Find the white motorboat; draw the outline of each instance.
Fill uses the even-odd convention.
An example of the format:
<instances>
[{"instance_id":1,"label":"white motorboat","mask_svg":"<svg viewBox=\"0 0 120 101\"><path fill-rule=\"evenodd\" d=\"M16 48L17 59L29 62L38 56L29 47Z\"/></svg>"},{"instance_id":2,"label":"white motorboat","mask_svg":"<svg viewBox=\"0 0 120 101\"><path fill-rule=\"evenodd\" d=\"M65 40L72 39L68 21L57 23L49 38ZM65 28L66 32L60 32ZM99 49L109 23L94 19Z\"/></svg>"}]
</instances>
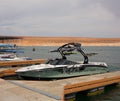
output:
<instances>
[{"instance_id":1,"label":"white motorboat","mask_svg":"<svg viewBox=\"0 0 120 101\"><path fill-rule=\"evenodd\" d=\"M102 62L89 62L87 55L84 53L81 47L81 44L77 43L70 43L66 44L60 47L56 50L50 52L59 52L61 54L62 58L50 59L45 63L43 64L29 66L21 68L17 70L16 71L17 75L21 76L20 77L32 79L32 78L35 79L42 79L40 78L49 79L53 79L64 78L80 76L87 75L97 74L101 73L105 73L109 71L106 63ZM80 52L83 56L84 57L84 61L82 63L74 61L71 61L67 59L66 55L69 55L74 54L74 51Z\"/></svg>"}]
</instances>

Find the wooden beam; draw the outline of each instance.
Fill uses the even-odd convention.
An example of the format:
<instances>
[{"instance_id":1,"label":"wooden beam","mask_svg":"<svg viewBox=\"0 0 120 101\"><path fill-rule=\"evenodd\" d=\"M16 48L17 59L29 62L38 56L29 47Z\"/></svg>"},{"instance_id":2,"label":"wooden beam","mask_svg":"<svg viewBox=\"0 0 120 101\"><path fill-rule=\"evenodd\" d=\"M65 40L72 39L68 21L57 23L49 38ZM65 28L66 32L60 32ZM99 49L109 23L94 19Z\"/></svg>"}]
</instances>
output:
<instances>
[{"instance_id":1,"label":"wooden beam","mask_svg":"<svg viewBox=\"0 0 120 101\"><path fill-rule=\"evenodd\" d=\"M116 83L119 83L120 81L120 75L119 75L117 76L116 76L108 78L104 78L96 80L88 81L79 83L71 84L64 86L64 94L68 94L76 92L78 92L91 89L94 88L95 88L108 85Z\"/></svg>"},{"instance_id":2,"label":"wooden beam","mask_svg":"<svg viewBox=\"0 0 120 101\"><path fill-rule=\"evenodd\" d=\"M33 60L29 60L15 61L3 61L5 62L1 61L0 63L0 66L13 66L26 65L33 64L37 64L45 62L45 59L37 59Z\"/></svg>"}]
</instances>

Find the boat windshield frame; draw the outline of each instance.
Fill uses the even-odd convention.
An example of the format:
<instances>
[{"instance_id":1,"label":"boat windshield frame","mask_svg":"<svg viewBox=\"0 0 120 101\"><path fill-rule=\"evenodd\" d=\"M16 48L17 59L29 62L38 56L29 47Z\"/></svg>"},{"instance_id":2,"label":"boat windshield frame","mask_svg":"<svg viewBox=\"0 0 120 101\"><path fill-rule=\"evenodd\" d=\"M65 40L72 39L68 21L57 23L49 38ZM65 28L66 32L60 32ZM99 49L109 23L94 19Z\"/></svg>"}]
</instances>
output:
<instances>
[{"instance_id":1,"label":"boat windshield frame","mask_svg":"<svg viewBox=\"0 0 120 101\"><path fill-rule=\"evenodd\" d=\"M68 43L66 44L62 46L61 46L56 50L50 51L53 52L59 52L61 54L62 58L63 59L67 59L66 55L70 55L74 53L71 52L76 51L78 52L81 53L84 58L84 60L83 64L88 64L88 62L89 60L87 55L86 55L81 47L81 44L79 43ZM70 53L68 54L65 53Z\"/></svg>"}]
</instances>

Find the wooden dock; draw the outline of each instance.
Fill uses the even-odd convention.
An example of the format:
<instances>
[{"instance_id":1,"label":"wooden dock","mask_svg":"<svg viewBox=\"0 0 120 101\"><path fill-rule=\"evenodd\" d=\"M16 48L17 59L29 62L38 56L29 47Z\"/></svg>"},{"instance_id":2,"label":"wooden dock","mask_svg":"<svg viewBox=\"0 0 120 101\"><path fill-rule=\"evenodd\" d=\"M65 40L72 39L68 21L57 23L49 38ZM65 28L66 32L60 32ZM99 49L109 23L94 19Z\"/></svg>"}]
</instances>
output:
<instances>
[{"instance_id":1,"label":"wooden dock","mask_svg":"<svg viewBox=\"0 0 120 101\"><path fill-rule=\"evenodd\" d=\"M35 64L39 64L44 62L47 60L43 59L36 59L34 60L28 60L14 61L0 61L0 77L6 76L15 75L15 70L22 67L23 66Z\"/></svg>"},{"instance_id":2,"label":"wooden dock","mask_svg":"<svg viewBox=\"0 0 120 101\"><path fill-rule=\"evenodd\" d=\"M28 60L14 61L0 61L0 66L20 66L25 65L38 64L45 62L45 59L36 59L32 60Z\"/></svg>"},{"instance_id":3,"label":"wooden dock","mask_svg":"<svg viewBox=\"0 0 120 101\"><path fill-rule=\"evenodd\" d=\"M5 100L10 98L12 99L8 101L18 101L18 99L24 101L59 101L65 101L66 98L64 97L68 94L75 93L86 90L92 89L98 87L105 86L113 84L118 83L120 82L120 71L115 71L117 72L113 72L102 74L100 74L88 76L78 77L66 79L50 81L37 81L15 80L6 80L0 79L0 99L3 99L1 101L6 101L8 100ZM6 97L7 95L7 98Z\"/></svg>"},{"instance_id":4,"label":"wooden dock","mask_svg":"<svg viewBox=\"0 0 120 101\"><path fill-rule=\"evenodd\" d=\"M66 97L66 95L77 93L81 91L83 91L105 86L113 84L120 83L120 71L116 71L112 72L101 74L92 75L79 77L70 78L66 79L54 80L46 81L40 80L34 81L36 80L6 80L0 79L0 101L38 101L65 101ZM35 64L40 63L46 61L41 59L39 60L20 61L8 62L0 62L0 66L12 66L16 65L21 66L22 63L22 65ZM14 74L16 69L20 67L11 67L9 68L0 68L0 75L1 77Z\"/></svg>"}]
</instances>

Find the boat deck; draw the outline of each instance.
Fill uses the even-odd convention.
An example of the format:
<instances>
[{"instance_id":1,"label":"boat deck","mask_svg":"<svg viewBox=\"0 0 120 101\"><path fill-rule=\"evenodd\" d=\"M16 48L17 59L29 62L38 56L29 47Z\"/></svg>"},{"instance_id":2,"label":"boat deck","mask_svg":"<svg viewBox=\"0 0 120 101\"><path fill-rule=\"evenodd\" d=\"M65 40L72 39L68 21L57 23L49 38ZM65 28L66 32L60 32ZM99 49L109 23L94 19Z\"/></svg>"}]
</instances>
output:
<instances>
[{"instance_id":1,"label":"boat deck","mask_svg":"<svg viewBox=\"0 0 120 101\"><path fill-rule=\"evenodd\" d=\"M108 85L120 82L120 71L118 71L114 72L106 73L102 74L92 75L80 77L71 78L58 80L45 81L41 80L35 80L37 81L29 80L6 80L0 79L0 101L35 101L64 101L64 96L67 94L75 93L78 92L91 89L94 88Z\"/></svg>"}]
</instances>

